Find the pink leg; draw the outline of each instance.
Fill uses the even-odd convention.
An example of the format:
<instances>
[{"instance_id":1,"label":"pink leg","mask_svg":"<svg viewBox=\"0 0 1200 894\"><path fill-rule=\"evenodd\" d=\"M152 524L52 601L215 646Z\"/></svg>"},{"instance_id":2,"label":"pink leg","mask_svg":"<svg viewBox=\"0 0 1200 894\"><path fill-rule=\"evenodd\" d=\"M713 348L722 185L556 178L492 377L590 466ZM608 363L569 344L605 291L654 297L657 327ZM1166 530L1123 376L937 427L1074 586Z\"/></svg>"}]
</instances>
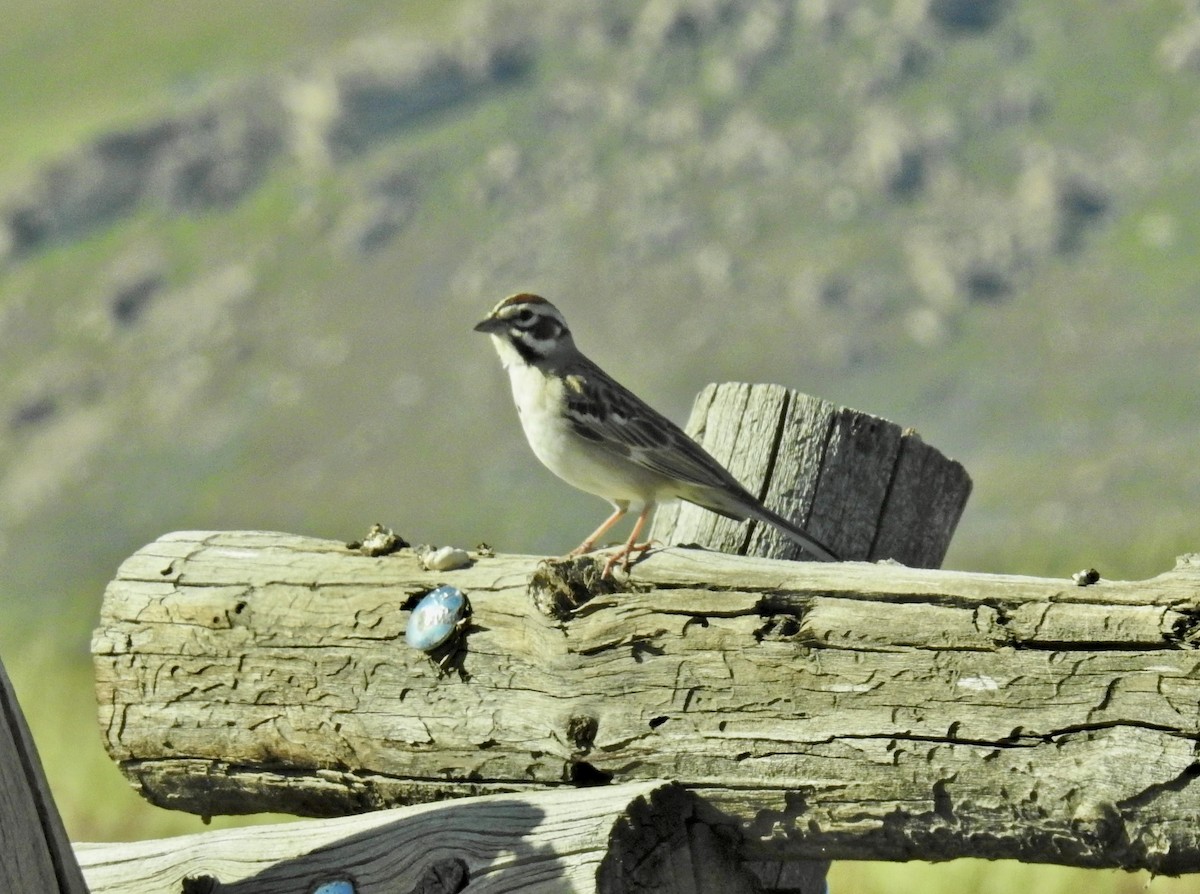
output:
<instances>
[{"instance_id":1,"label":"pink leg","mask_svg":"<svg viewBox=\"0 0 1200 894\"><path fill-rule=\"evenodd\" d=\"M568 555L573 557L591 552L597 540L613 527L628 511L628 503L616 504L617 508L604 522L575 549L571 551Z\"/></svg>"},{"instance_id":2,"label":"pink leg","mask_svg":"<svg viewBox=\"0 0 1200 894\"><path fill-rule=\"evenodd\" d=\"M649 541L640 544L636 542L650 514L654 508L654 502L646 505L640 514L626 543L606 561L601 577L610 577L613 567L621 561L623 570L628 573L634 560L634 553L638 559L653 544Z\"/></svg>"}]
</instances>

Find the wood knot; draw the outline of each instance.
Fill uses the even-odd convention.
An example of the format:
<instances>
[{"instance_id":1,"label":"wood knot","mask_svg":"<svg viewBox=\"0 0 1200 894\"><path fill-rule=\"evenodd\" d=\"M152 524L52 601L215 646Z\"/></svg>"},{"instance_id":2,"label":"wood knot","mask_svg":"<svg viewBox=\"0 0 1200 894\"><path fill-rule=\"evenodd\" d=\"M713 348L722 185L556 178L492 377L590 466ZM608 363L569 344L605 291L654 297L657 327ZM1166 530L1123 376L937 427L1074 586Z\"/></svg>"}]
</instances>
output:
<instances>
[{"instance_id":1,"label":"wood knot","mask_svg":"<svg viewBox=\"0 0 1200 894\"><path fill-rule=\"evenodd\" d=\"M1085 800L1074 811L1071 820L1071 829L1091 846L1106 849L1114 848L1128 840L1124 820L1115 803L1105 800Z\"/></svg>"},{"instance_id":2,"label":"wood knot","mask_svg":"<svg viewBox=\"0 0 1200 894\"><path fill-rule=\"evenodd\" d=\"M568 740L578 753L587 753L593 748L598 729L598 720L595 716L583 715L573 715L568 719L566 731Z\"/></svg>"},{"instance_id":3,"label":"wood knot","mask_svg":"<svg viewBox=\"0 0 1200 894\"><path fill-rule=\"evenodd\" d=\"M470 873L466 862L460 858L452 857L438 860L428 865L423 872L416 885L407 894L457 894L465 889L470 883Z\"/></svg>"}]
</instances>

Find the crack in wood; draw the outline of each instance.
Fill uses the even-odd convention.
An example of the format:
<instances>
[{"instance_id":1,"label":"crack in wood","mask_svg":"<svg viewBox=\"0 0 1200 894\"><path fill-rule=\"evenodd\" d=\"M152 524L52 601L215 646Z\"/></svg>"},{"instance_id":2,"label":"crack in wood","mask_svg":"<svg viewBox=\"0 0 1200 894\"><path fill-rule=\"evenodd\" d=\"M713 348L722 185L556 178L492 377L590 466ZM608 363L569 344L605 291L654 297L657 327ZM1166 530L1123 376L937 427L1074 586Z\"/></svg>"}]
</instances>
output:
<instances>
[{"instance_id":1,"label":"crack in wood","mask_svg":"<svg viewBox=\"0 0 1200 894\"><path fill-rule=\"evenodd\" d=\"M1200 647L1200 608L1193 606L1186 606L1180 605L1173 608L1180 616L1172 625L1170 629L1165 635L1166 640L1177 644L1182 648L1195 649Z\"/></svg>"},{"instance_id":2,"label":"crack in wood","mask_svg":"<svg viewBox=\"0 0 1200 894\"><path fill-rule=\"evenodd\" d=\"M218 814L283 808L315 816L438 797L565 786L589 768L613 780L676 778L703 792L715 807L745 823L802 785L812 792L792 840L746 838L755 859L781 854L1019 856L1090 865L1200 868L1200 786L1196 786L1200 660L1185 642L1191 629L1181 608L1200 616L1195 570L1129 583L1105 581L1083 591L1058 581L1013 576L926 572L895 566L769 562L679 550L657 550L634 569L639 591L601 596L560 622L532 609L525 596L533 559L500 555L456 574L455 584L470 589L479 622L470 642L471 683L436 677L425 659L389 640L388 608L434 580L407 555L377 562L323 552L321 542L273 535L303 547L287 555L297 566L281 575L277 553L261 578L322 580L320 598L293 585L257 587L261 568L201 552L175 569L214 586L135 583L150 562L135 555L110 587L95 644L101 722L113 757L157 761L126 772L157 803ZM232 613L238 597L249 600L235 630L172 622ZM293 768L291 776L272 774L259 760ZM224 773L213 759L224 759L247 769ZM1125 827L1133 844L1125 846L1111 830ZM595 735L577 721L595 717Z\"/></svg>"},{"instance_id":3,"label":"crack in wood","mask_svg":"<svg viewBox=\"0 0 1200 894\"><path fill-rule=\"evenodd\" d=\"M1174 778L1163 782L1149 785L1140 792L1116 802L1116 807L1122 811L1141 810L1151 806L1155 801L1166 794L1179 793L1187 789L1196 778L1200 776L1200 760L1187 766Z\"/></svg>"}]
</instances>

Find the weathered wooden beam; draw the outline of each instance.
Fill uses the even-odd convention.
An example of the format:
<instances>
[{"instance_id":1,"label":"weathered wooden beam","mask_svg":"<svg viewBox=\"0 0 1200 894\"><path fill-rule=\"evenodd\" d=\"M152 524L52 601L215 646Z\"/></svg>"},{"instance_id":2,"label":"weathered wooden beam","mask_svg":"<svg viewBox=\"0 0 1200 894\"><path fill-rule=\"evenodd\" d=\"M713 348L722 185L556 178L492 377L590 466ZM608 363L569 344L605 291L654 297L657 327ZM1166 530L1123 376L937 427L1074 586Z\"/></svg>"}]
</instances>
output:
<instances>
[{"instance_id":1,"label":"weathered wooden beam","mask_svg":"<svg viewBox=\"0 0 1200 894\"><path fill-rule=\"evenodd\" d=\"M44 892L48 894L87 894L87 888L70 846L27 725L4 667L0 662L0 892Z\"/></svg>"},{"instance_id":2,"label":"weathered wooden beam","mask_svg":"<svg viewBox=\"0 0 1200 894\"><path fill-rule=\"evenodd\" d=\"M747 859L938 859L977 856L1173 872L1200 871L1200 663L1200 561L1193 556L1153 580L1076 586L1067 580L917 570L889 564L784 562L681 549L657 550L636 565L622 592L605 592L590 558L563 564L511 556L479 557L469 569L427 572L410 550L371 559L332 542L268 533L178 533L161 538L126 561L107 590L94 648L102 726L109 751L144 795L156 804L203 813L277 811L329 815L452 796L667 778L678 780L738 823ZM441 583L463 588L475 608L471 626L444 670L402 642L409 600Z\"/></svg>"},{"instance_id":3,"label":"weathered wooden beam","mask_svg":"<svg viewBox=\"0 0 1200 894\"><path fill-rule=\"evenodd\" d=\"M649 894L752 894L754 881L736 859L737 835L679 785L660 782L646 782L578 791L561 789L527 794L473 798L334 819L210 832L162 840L76 846L92 894L160 894L183 891L210 894L291 894L316 891L321 883L348 882L354 894L517 891L527 894Z\"/></svg>"},{"instance_id":4,"label":"weathered wooden beam","mask_svg":"<svg viewBox=\"0 0 1200 894\"><path fill-rule=\"evenodd\" d=\"M965 468L895 423L777 385L726 383L707 385L696 398L686 430L767 505L801 525L844 560L894 560L912 567L939 568L973 486ZM664 543L695 543L724 553L798 559L801 549L769 525L733 521L690 504L680 503L660 507L650 537Z\"/></svg>"}]
</instances>

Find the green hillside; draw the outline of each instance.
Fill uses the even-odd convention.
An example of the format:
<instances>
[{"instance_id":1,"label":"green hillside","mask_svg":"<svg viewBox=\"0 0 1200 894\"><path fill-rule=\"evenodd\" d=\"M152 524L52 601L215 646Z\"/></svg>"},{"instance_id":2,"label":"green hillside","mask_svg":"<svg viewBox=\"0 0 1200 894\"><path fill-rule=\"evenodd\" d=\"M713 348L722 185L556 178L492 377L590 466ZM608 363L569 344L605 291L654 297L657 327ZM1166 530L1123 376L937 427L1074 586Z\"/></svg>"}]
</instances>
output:
<instances>
[{"instance_id":1,"label":"green hillside","mask_svg":"<svg viewBox=\"0 0 1200 894\"><path fill-rule=\"evenodd\" d=\"M185 528L267 528L349 540L381 520L415 542L490 543L502 551L563 552L601 520L603 505L556 482L528 454L490 346L470 328L498 298L519 289L546 293L565 311L584 350L671 417L684 420L692 397L709 380L775 381L912 426L970 470L976 485L947 564L952 567L1063 576L1088 565L1115 579L1155 575L1198 546L1200 329L1194 322L1200 286L1200 14L1186 4L1007 0L667 0L568 4L509 2L193 5L12 0L0 40L0 590L7 617L0 641L76 839L166 834L195 824L139 805L105 760L91 726L86 644L104 585L121 559L162 532ZM106 798L84 797L99 778Z\"/></svg>"}]
</instances>

